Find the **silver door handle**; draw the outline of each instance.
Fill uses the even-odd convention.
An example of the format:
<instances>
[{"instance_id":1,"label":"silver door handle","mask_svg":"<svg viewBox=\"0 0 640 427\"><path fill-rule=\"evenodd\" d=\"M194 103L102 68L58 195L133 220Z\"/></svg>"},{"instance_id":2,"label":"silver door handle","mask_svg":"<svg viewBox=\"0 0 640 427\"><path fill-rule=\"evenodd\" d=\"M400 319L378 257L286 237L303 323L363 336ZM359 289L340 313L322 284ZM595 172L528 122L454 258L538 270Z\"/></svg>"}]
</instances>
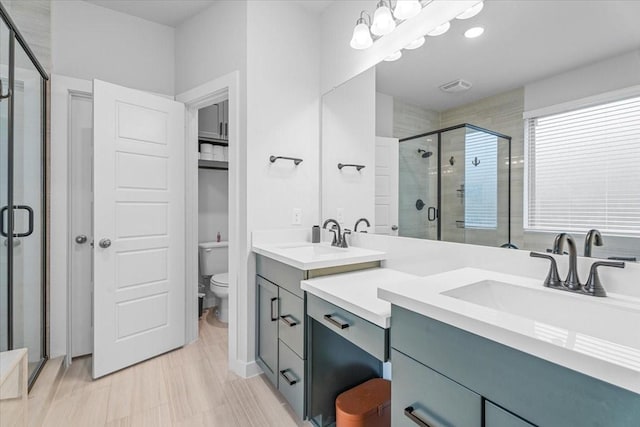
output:
<instances>
[{"instance_id":1,"label":"silver door handle","mask_svg":"<svg viewBox=\"0 0 640 427\"><path fill-rule=\"evenodd\" d=\"M396 231L398 230L398 226L396 225L392 225L391 228L392 231Z\"/></svg>"},{"instance_id":2,"label":"silver door handle","mask_svg":"<svg viewBox=\"0 0 640 427\"><path fill-rule=\"evenodd\" d=\"M83 244L87 242L88 240L87 236L85 235L79 235L75 237L75 242L79 244Z\"/></svg>"},{"instance_id":3,"label":"silver door handle","mask_svg":"<svg viewBox=\"0 0 640 427\"><path fill-rule=\"evenodd\" d=\"M107 248L111 246L111 240L107 238L104 238L99 241L99 246L102 248Z\"/></svg>"}]
</instances>

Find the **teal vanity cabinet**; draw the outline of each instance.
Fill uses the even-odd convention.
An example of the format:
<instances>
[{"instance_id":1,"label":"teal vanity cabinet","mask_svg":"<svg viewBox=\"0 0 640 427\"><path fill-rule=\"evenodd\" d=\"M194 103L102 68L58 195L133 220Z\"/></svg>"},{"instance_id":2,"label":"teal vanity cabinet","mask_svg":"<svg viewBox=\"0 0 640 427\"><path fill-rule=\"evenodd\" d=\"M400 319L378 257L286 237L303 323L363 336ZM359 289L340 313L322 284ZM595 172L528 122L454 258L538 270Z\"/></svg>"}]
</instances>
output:
<instances>
[{"instance_id":1,"label":"teal vanity cabinet","mask_svg":"<svg viewBox=\"0 0 640 427\"><path fill-rule=\"evenodd\" d=\"M392 305L391 347L392 375L392 423L393 427L404 426L527 427L531 426L640 427L640 395L586 375L539 358L397 306Z\"/></svg>"}]
</instances>

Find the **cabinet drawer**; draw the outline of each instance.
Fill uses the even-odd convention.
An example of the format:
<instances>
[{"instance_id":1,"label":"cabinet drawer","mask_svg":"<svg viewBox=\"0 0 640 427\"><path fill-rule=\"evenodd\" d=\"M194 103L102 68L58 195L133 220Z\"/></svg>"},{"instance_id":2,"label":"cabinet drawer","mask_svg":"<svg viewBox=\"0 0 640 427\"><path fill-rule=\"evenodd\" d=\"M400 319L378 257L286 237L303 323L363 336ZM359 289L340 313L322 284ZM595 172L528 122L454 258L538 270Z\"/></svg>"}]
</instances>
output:
<instances>
[{"instance_id":1,"label":"cabinet drawer","mask_svg":"<svg viewBox=\"0 0 640 427\"><path fill-rule=\"evenodd\" d=\"M445 427L453 426L482 427L482 400L481 396L454 382L392 348L392 426L397 427L414 427L426 424L432 427Z\"/></svg>"},{"instance_id":2,"label":"cabinet drawer","mask_svg":"<svg viewBox=\"0 0 640 427\"><path fill-rule=\"evenodd\" d=\"M485 427L535 427L529 423L509 412L485 400Z\"/></svg>"},{"instance_id":3,"label":"cabinet drawer","mask_svg":"<svg viewBox=\"0 0 640 427\"><path fill-rule=\"evenodd\" d=\"M304 346L304 300L281 288L279 291L279 305L280 305L278 326L279 338L286 344L301 358L305 359Z\"/></svg>"},{"instance_id":4,"label":"cabinet drawer","mask_svg":"<svg viewBox=\"0 0 640 427\"><path fill-rule=\"evenodd\" d=\"M306 278L305 272L266 257L258 255L256 258L256 273L262 277L294 294L301 298L304 298L304 293L300 287L300 282Z\"/></svg>"},{"instance_id":5,"label":"cabinet drawer","mask_svg":"<svg viewBox=\"0 0 640 427\"><path fill-rule=\"evenodd\" d=\"M318 322L356 345L382 361L388 360L389 337L388 330L380 327L352 313L313 295L307 294L307 313Z\"/></svg>"},{"instance_id":6,"label":"cabinet drawer","mask_svg":"<svg viewBox=\"0 0 640 427\"><path fill-rule=\"evenodd\" d=\"M304 371L304 361L293 352L286 344L279 340L279 357L278 388L300 419L304 419Z\"/></svg>"}]
</instances>

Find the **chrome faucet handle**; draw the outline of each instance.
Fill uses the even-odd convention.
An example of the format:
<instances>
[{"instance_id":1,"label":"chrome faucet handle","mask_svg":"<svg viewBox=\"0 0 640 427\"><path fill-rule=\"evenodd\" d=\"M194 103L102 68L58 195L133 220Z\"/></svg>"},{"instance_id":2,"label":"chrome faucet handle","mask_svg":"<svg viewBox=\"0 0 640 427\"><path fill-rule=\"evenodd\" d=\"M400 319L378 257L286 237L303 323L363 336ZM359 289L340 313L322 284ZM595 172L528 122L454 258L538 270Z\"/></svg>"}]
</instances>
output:
<instances>
[{"instance_id":1,"label":"chrome faucet handle","mask_svg":"<svg viewBox=\"0 0 640 427\"><path fill-rule=\"evenodd\" d=\"M562 288L564 284L562 280L560 279L557 267L557 263L554 257L550 255L534 252L530 252L530 256L533 257L547 259L550 261L550 268L547 276L544 282L544 287L558 288Z\"/></svg>"},{"instance_id":2,"label":"chrome faucet handle","mask_svg":"<svg viewBox=\"0 0 640 427\"><path fill-rule=\"evenodd\" d=\"M340 237L338 228L334 225L333 227L328 230L329 231L333 233L333 237L332 241L331 246L339 246L339 243Z\"/></svg>"},{"instance_id":3,"label":"chrome faucet handle","mask_svg":"<svg viewBox=\"0 0 640 427\"><path fill-rule=\"evenodd\" d=\"M347 229L344 229L340 244L340 247L343 248L348 248L348 245L346 237L349 234L351 234L351 230Z\"/></svg>"},{"instance_id":4,"label":"chrome faucet handle","mask_svg":"<svg viewBox=\"0 0 640 427\"><path fill-rule=\"evenodd\" d=\"M607 295L606 291L602 285L598 273L598 267L602 266L606 267L625 268L625 262L603 261L599 261L593 263L590 269L590 274L588 280L584 285L582 290L590 295L598 297L606 297Z\"/></svg>"}]
</instances>

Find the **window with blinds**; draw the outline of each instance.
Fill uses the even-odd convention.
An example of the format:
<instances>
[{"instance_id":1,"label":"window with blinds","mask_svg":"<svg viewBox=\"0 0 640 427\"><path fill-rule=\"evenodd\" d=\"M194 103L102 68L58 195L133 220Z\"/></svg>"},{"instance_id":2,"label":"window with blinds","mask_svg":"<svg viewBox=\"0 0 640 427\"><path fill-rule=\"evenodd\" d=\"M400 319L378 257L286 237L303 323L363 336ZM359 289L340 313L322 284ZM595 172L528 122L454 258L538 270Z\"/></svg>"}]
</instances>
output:
<instances>
[{"instance_id":1,"label":"window with blinds","mask_svg":"<svg viewBox=\"0 0 640 427\"><path fill-rule=\"evenodd\" d=\"M465 142L465 179L464 196L465 228L492 229L497 229L497 210L498 196L497 191L498 141L496 136L478 131L467 131Z\"/></svg>"},{"instance_id":2,"label":"window with blinds","mask_svg":"<svg viewBox=\"0 0 640 427\"><path fill-rule=\"evenodd\" d=\"M636 97L562 113L527 119L528 167L528 204L524 227L531 230L585 232L592 228L612 234L637 236L640 232L640 97Z\"/></svg>"}]
</instances>

